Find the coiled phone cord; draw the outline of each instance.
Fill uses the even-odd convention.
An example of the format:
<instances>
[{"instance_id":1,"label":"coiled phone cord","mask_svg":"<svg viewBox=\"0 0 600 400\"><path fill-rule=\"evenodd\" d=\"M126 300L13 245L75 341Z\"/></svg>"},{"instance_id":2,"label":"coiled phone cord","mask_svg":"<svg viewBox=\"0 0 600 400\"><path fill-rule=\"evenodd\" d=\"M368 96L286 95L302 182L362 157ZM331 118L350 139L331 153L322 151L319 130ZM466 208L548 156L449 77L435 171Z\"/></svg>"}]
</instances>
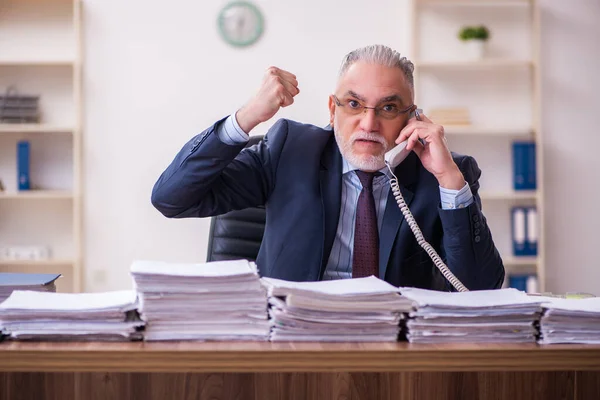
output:
<instances>
[{"instance_id":1,"label":"coiled phone cord","mask_svg":"<svg viewBox=\"0 0 600 400\"><path fill-rule=\"evenodd\" d=\"M452 273L432 246L425 240L421 231L405 201L401 193L397 178L394 173L390 165L386 162L387 166L390 171L393 178L390 179L390 185L395 199L400 209L419 244L427 253L439 270L451 285L459 292L466 292L468 290L456 276Z\"/></svg>"}]
</instances>

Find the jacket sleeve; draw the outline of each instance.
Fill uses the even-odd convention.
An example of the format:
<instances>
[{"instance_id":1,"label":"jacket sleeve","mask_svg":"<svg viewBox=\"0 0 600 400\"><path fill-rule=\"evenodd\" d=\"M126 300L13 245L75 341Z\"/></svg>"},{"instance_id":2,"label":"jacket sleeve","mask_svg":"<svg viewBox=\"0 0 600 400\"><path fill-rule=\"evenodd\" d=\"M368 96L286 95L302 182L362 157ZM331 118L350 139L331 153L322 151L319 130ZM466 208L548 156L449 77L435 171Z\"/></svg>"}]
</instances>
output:
<instances>
[{"instance_id":1,"label":"jacket sleeve","mask_svg":"<svg viewBox=\"0 0 600 400\"><path fill-rule=\"evenodd\" d=\"M446 263L455 276L470 290L479 290L500 288L504 282L505 271L502 260L493 242L492 235L482 211L481 200L478 192L481 172L474 158L470 157L462 157L457 163L471 189L473 196L473 202L467 208L448 210L439 210L443 231L442 250ZM452 289L449 283L448 288Z\"/></svg>"},{"instance_id":2,"label":"jacket sleeve","mask_svg":"<svg viewBox=\"0 0 600 400\"><path fill-rule=\"evenodd\" d=\"M170 218L205 217L222 214L234 210L265 204L273 187L274 177L281 150L287 136L287 120L278 120L260 143L248 148L244 148L245 144L235 145L224 144L219 138L216 129L221 120L189 141L179 152L155 184L152 191L151 202L163 215Z\"/></svg>"}]
</instances>

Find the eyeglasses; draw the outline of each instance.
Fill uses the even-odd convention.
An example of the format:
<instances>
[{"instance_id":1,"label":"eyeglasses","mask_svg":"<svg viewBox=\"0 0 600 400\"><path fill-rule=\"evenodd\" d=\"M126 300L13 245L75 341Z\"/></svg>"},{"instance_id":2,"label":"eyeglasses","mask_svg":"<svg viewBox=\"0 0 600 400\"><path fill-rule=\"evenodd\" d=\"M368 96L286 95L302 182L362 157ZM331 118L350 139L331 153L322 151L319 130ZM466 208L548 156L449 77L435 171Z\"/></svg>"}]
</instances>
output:
<instances>
[{"instance_id":1,"label":"eyeglasses","mask_svg":"<svg viewBox=\"0 0 600 400\"><path fill-rule=\"evenodd\" d=\"M337 106L343 108L345 112L351 115L357 115L367 111L367 109L373 109L376 116L380 116L385 119L390 120L394 119L400 115L413 110L414 106L413 104L403 109L399 109L395 104L387 104L377 107L367 107L359 102L358 100L353 99L347 100L344 104L334 95L332 95Z\"/></svg>"}]
</instances>

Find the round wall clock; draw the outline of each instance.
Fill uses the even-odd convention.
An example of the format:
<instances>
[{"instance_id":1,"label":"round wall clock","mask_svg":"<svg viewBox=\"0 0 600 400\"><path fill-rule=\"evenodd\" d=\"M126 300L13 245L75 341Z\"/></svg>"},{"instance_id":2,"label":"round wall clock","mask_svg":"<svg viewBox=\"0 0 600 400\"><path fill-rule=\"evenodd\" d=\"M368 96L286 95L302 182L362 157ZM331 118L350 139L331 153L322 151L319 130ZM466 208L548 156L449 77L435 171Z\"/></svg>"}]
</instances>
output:
<instances>
[{"instance_id":1,"label":"round wall clock","mask_svg":"<svg viewBox=\"0 0 600 400\"><path fill-rule=\"evenodd\" d=\"M220 12L218 18L218 29L223 39L230 44L234 46L241 47L248 46L254 43L259 39L263 32L264 20L261 12L256 6L249 2L245 1L235 1L226 5Z\"/></svg>"}]
</instances>

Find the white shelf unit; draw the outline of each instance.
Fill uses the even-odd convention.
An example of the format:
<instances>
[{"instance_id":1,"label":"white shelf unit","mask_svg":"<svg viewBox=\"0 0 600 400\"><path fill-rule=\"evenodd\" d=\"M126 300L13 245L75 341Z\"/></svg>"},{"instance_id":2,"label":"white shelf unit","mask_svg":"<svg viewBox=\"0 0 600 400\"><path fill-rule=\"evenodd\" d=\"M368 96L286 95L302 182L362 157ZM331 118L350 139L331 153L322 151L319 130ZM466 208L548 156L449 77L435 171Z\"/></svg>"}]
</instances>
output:
<instances>
[{"instance_id":1,"label":"white shelf unit","mask_svg":"<svg viewBox=\"0 0 600 400\"><path fill-rule=\"evenodd\" d=\"M538 191L508 191L504 192L498 191L486 191L484 190L479 192L480 198L484 201L504 201L537 200L539 193Z\"/></svg>"},{"instance_id":2,"label":"white shelf unit","mask_svg":"<svg viewBox=\"0 0 600 400\"><path fill-rule=\"evenodd\" d=\"M70 266L74 264L74 260L66 259L51 259L47 260L12 260L8 261L4 260L0 260L0 266L8 266L31 267L40 267L45 268L49 267L66 266Z\"/></svg>"},{"instance_id":3,"label":"white shelf unit","mask_svg":"<svg viewBox=\"0 0 600 400\"><path fill-rule=\"evenodd\" d=\"M528 6L531 0L418 0L421 4L428 5L432 5L442 7L446 6L449 7L472 6L483 7L524 7Z\"/></svg>"},{"instance_id":4,"label":"white shelf unit","mask_svg":"<svg viewBox=\"0 0 600 400\"><path fill-rule=\"evenodd\" d=\"M411 0L412 16L412 50L410 55L415 64L415 102L427 115L428 109L440 107L464 107L469 109L472 125L443 127L452 151L474 156L482 170L480 194L485 214L504 262L507 274L533 273L537 274L540 292L545 290L543 161L542 130L540 124L539 32L540 18L537 0ZM536 206L538 213L538 257L515 257L512 252L511 225L511 208L514 204ZM513 167L511 145L514 140L533 140L536 144L537 191L515 191L512 185ZM457 33L463 25L482 25L490 30L487 53L482 59L475 60L467 57Z\"/></svg>"},{"instance_id":5,"label":"white shelf unit","mask_svg":"<svg viewBox=\"0 0 600 400\"><path fill-rule=\"evenodd\" d=\"M0 200L9 199L27 200L30 199L42 200L57 199L71 200L75 197L71 191L63 190L27 190L29 191L11 192L4 192L0 193Z\"/></svg>"},{"instance_id":6,"label":"white shelf unit","mask_svg":"<svg viewBox=\"0 0 600 400\"><path fill-rule=\"evenodd\" d=\"M533 63L529 60L514 60L497 58L499 59L488 59L473 61L464 61L460 60L448 61L426 61L418 62L420 69L437 70L453 70L457 69L462 70L492 70L499 71L504 69L525 68L530 68Z\"/></svg>"},{"instance_id":7,"label":"white shelf unit","mask_svg":"<svg viewBox=\"0 0 600 400\"><path fill-rule=\"evenodd\" d=\"M25 67L32 66L37 66L72 67L76 65L73 60L62 60L58 59L50 60L39 60L34 59L30 60L21 60L17 59L9 60L11 59L5 60L0 59L0 67L11 66L21 66Z\"/></svg>"},{"instance_id":8,"label":"white shelf unit","mask_svg":"<svg viewBox=\"0 0 600 400\"><path fill-rule=\"evenodd\" d=\"M50 125L46 124L0 124L0 134L6 134L11 133L15 134L36 133L61 133L72 134L76 128L71 127Z\"/></svg>"},{"instance_id":9,"label":"white shelf unit","mask_svg":"<svg viewBox=\"0 0 600 400\"><path fill-rule=\"evenodd\" d=\"M444 131L447 135L474 136L484 136L489 137L502 136L520 138L532 138L534 134L533 128L529 127L512 127L508 126L504 127L500 127L461 125L448 126L444 127Z\"/></svg>"},{"instance_id":10,"label":"white shelf unit","mask_svg":"<svg viewBox=\"0 0 600 400\"><path fill-rule=\"evenodd\" d=\"M82 0L6 0L0 3L0 93L4 94L8 87L14 85L20 94L40 95L41 123L0 123L0 175L4 188L0 196L0 246L49 246L52 256L47 260L0 260L0 272L55 272L64 275L57 283L57 290L65 292L81 292L82 268L81 173L82 107ZM17 191L16 143L26 139L30 144L30 175L32 190Z\"/></svg>"}]
</instances>

